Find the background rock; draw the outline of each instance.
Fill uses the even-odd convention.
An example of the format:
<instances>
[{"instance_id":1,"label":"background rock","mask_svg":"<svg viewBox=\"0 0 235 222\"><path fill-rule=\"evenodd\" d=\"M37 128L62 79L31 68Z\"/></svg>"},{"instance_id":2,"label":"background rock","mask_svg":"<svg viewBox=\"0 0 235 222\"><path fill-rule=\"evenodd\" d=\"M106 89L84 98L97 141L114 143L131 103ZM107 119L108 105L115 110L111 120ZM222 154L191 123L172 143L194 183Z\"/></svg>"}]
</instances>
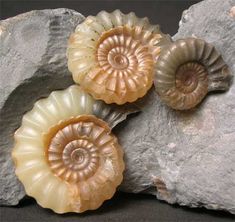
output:
<instances>
[{"instance_id":1,"label":"background rock","mask_svg":"<svg viewBox=\"0 0 235 222\"><path fill-rule=\"evenodd\" d=\"M235 214L235 84L227 93L209 95L197 108L191 111L181 112L172 110L162 103L153 90L142 100L138 101L138 105L144 109L142 113L133 115L128 121L122 123L114 130L125 150L126 169L121 190L136 193L141 192L153 194L158 198L171 203L176 203L193 207L199 207L203 206L212 209L223 209ZM0 121L0 204L15 205L25 194L24 190L14 175L13 167L10 156L13 132L19 126L23 113L31 108L33 103L40 97L48 95L52 90L66 87L73 83L67 70L65 54L66 42L69 34L83 18L79 13L64 9L35 11L0 22L1 49L0 54L1 65L0 86L0 110L1 114ZM235 0L205 0L184 12L179 31L173 38L177 39L183 37L195 35L213 43L222 54L225 60L235 74L235 19L229 15L231 7L235 4Z\"/></svg>"},{"instance_id":2,"label":"background rock","mask_svg":"<svg viewBox=\"0 0 235 222\"><path fill-rule=\"evenodd\" d=\"M162 103L156 93L152 90L146 98L144 103L139 103L143 108L143 112L129 120L126 125L122 124L116 131L125 150L125 156L127 165L125 175L125 179L121 188L128 192L144 192L154 194L160 199L172 203L176 203L193 207L205 207L211 209L223 209L235 214L235 82L228 92L220 94L210 94L198 107L193 110L185 112L176 111L172 110ZM186 11L183 14L178 33L173 38L177 39L189 36L196 36L214 44L217 49L221 52L225 60L229 65L233 74L235 74L235 18L231 16L230 10L235 4L234 0L206 0L191 7Z\"/></svg>"},{"instance_id":3,"label":"background rock","mask_svg":"<svg viewBox=\"0 0 235 222\"><path fill-rule=\"evenodd\" d=\"M22 186L15 176L13 165L10 154L13 143L13 133L20 125L22 116L25 112L31 109L34 102L41 97L46 96L53 90L65 88L73 83L67 68L67 60L65 55L68 36L74 29L84 18L81 14L75 11L67 9L56 9L52 10L32 11L0 22L0 71L0 139L0 205L15 205L25 196L25 192Z\"/></svg>"}]
</instances>

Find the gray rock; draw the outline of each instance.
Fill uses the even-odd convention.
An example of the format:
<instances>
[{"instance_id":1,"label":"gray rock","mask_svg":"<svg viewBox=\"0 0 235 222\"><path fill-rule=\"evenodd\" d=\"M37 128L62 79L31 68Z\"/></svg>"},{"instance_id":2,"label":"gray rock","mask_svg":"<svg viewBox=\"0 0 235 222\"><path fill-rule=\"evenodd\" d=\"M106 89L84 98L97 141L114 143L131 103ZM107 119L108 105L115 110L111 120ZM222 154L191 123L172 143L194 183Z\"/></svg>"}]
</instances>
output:
<instances>
[{"instance_id":1,"label":"gray rock","mask_svg":"<svg viewBox=\"0 0 235 222\"><path fill-rule=\"evenodd\" d=\"M13 133L19 127L22 116L25 112L31 109L34 102L41 97L46 96L52 91L56 89L62 89L72 84L72 80L67 68L67 60L65 55L68 36L74 29L84 18L80 13L67 9L57 9L53 10L32 11L0 22L0 71L0 152L0 205L15 205L25 196L25 192L22 186L17 179L14 173L14 169L10 154L13 143Z\"/></svg>"},{"instance_id":2,"label":"gray rock","mask_svg":"<svg viewBox=\"0 0 235 222\"><path fill-rule=\"evenodd\" d=\"M135 114L127 121L116 127L115 132L119 137L120 142L125 150L126 169L123 182L120 189L124 191L137 193L141 192L153 194L158 198L168 202L193 207L199 207L203 206L212 209L223 209L235 214L235 97L235 82L228 93L209 95L202 104L192 111L182 112L172 110L162 103L153 89L143 100L138 101L138 105L143 109L143 113ZM10 154L13 143L12 138L13 133L19 125L23 114L32 107L33 103L42 96L46 96L53 90L67 87L72 81L67 69L65 54L66 41L70 33L83 18L79 13L66 9L34 11L0 22L1 49L0 54L1 65L0 86L0 136L0 145L1 149L0 162L0 205L15 205L25 194L23 188L15 176ZM213 43L222 54L225 60L235 74L235 47L231 47L235 41L235 23L234 18L228 16L231 7L235 4L234 0L207 0L193 6L183 14L179 31L173 38L177 39L183 37L195 35Z\"/></svg>"},{"instance_id":3,"label":"gray rock","mask_svg":"<svg viewBox=\"0 0 235 222\"><path fill-rule=\"evenodd\" d=\"M125 179L121 188L128 192L142 192L155 194L158 199L164 200L170 203L177 203L181 205L186 205L190 207L205 207L209 209L219 209L228 211L235 214L235 82L228 92L220 94L211 94L194 110L182 112L172 110L162 103L159 98L153 90L147 96L140 104L143 108L143 112L135 116L116 130L121 143L125 150L125 156L127 165L125 175ZM205 0L189 8L183 15L178 33L173 37L176 39L192 36L196 36L214 44L230 67L233 74L235 74L235 18L231 16L230 10L235 4L235 0Z\"/></svg>"}]
</instances>

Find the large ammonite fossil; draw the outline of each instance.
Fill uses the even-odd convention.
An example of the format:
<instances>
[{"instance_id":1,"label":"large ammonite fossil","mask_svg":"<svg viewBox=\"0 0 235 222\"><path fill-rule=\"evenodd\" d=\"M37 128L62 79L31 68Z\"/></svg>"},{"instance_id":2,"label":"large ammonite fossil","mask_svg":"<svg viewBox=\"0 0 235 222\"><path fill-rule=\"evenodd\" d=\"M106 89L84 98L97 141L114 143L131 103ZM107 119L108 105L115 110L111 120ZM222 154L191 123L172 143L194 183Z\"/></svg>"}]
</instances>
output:
<instances>
[{"instance_id":1,"label":"large ammonite fossil","mask_svg":"<svg viewBox=\"0 0 235 222\"><path fill-rule=\"evenodd\" d=\"M68 68L72 73L74 81L80 84L82 88L92 95L94 98L103 100L107 103L123 104L127 102L132 102L145 95L152 85L153 81L154 68L162 46L170 42L170 37L162 33L157 25L151 25L147 18L138 18L134 13L124 14L117 10L112 13L108 13L104 11L100 12L97 16L88 16L83 23L78 25L74 33L70 37L67 51L68 63Z\"/></svg>"},{"instance_id":2,"label":"large ammonite fossil","mask_svg":"<svg viewBox=\"0 0 235 222\"><path fill-rule=\"evenodd\" d=\"M154 81L156 90L164 102L171 107L178 110L182 110L191 109L201 102L208 92L213 91L224 91L229 89L231 74L228 67L223 60L221 56L217 51L214 46L200 39L192 38L178 40L164 48L161 53L156 65L156 72Z\"/></svg>"},{"instance_id":3,"label":"large ammonite fossil","mask_svg":"<svg viewBox=\"0 0 235 222\"><path fill-rule=\"evenodd\" d=\"M119 112L113 111L103 103L97 102L90 96L82 91L80 87L76 85L62 91L55 91L47 98L37 101L31 111L24 115L21 127L15 132L15 144L12 155L16 168L16 174L23 184L28 195L34 197L41 206L51 209L58 213L75 212L81 212L97 208L102 204L104 200L111 198L115 192L116 188L121 182L123 177L122 174L124 169L123 152L116 138L111 132L111 126L115 125L124 116ZM109 120L106 122L98 117Z\"/></svg>"}]
</instances>

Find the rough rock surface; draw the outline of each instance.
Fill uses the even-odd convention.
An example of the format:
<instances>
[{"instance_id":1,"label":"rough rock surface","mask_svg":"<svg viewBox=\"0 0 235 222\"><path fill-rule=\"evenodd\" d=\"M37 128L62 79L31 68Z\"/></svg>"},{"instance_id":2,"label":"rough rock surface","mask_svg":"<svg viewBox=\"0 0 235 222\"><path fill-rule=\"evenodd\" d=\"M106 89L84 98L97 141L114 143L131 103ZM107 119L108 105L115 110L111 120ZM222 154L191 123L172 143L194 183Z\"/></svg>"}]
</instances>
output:
<instances>
[{"instance_id":1,"label":"rough rock surface","mask_svg":"<svg viewBox=\"0 0 235 222\"><path fill-rule=\"evenodd\" d=\"M34 102L42 96L47 96L52 90L64 88L72 84L72 80L67 68L67 62L65 54L68 36L74 29L84 18L80 13L67 9L56 9L52 10L32 11L0 22L0 94L0 205L16 205L25 195L25 191L15 176L10 154L13 143L13 132L19 127L22 116L25 112L31 109Z\"/></svg>"},{"instance_id":2,"label":"rough rock surface","mask_svg":"<svg viewBox=\"0 0 235 222\"><path fill-rule=\"evenodd\" d=\"M129 192L142 192L154 194L159 198L170 203L177 203L194 207L199 207L203 206L212 209L223 209L235 214L235 83L227 93L209 95L202 104L192 111L182 112L172 110L162 103L153 90L139 104L143 109L142 113L133 115L130 119L117 127L115 131L125 151L126 170L121 190ZM15 129L19 126L23 113L31 108L33 103L40 97L46 95L54 89L64 88L72 83L71 78L67 70L65 54L66 40L69 34L83 18L79 13L65 9L34 11L0 22L1 49L0 54L0 96L0 181L0 204L9 205L14 205L26 194L15 176L10 156L12 144L12 136ZM235 20L231 15L231 7L235 5L235 0L205 0L184 12L179 30L174 39L192 35L200 37L214 44L221 53L235 75Z\"/></svg>"},{"instance_id":3,"label":"rough rock surface","mask_svg":"<svg viewBox=\"0 0 235 222\"><path fill-rule=\"evenodd\" d=\"M198 107L193 110L185 112L176 111L172 110L162 103L153 90L147 97L143 108L143 112L129 120L126 126L123 125L121 129L117 130L118 135L125 150L125 154L127 165L125 180L122 185L122 189L129 192L144 192L156 194L157 198L164 200L170 203L176 203L193 207L205 207L211 209L220 209L229 211L235 215L235 81L230 89L227 93L209 95ZM183 13L178 32L173 39L177 39L190 36L196 36L205 40L215 45L231 68L233 74L235 74L235 18L231 16L230 10L235 4L235 0L206 0L191 7Z\"/></svg>"}]
</instances>

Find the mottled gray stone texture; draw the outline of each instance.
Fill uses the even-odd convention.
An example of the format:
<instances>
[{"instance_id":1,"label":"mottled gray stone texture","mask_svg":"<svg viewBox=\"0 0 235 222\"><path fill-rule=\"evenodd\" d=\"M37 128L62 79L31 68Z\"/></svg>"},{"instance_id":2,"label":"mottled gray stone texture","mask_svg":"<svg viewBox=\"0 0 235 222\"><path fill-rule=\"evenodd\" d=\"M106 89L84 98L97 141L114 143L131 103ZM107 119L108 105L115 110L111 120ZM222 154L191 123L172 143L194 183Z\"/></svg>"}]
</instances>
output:
<instances>
[{"instance_id":1,"label":"mottled gray stone texture","mask_svg":"<svg viewBox=\"0 0 235 222\"><path fill-rule=\"evenodd\" d=\"M205 207L211 209L220 209L235 213L235 82L227 93L211 94L194 110L181 112L172 110L160 101L153 89L148 95L137 103L142 108L143 112L132 116L126 121L114 129L125 151L126 169L123 182L120 189L127 192L142 192L156 195L159 199L192 207ZM73 83L67 69L65 54L67 38L76 25L84 19L79 13L66 9L35 11L0 22L1 49L0 54L1 63L0 88L0 109L1 113L0 126L0 204L9 205L14 205L26 194L15 176L10 154L13 143L12 136L15 129L19 126L23 113L30 109L35 101L55 89L64 88ZM176 39L188 36L196 36L202 38L211 43L221 52L225 60L229 65L233 73L235 73L235 19L229 10L235 5L235 0L205 0L184 12L178 33L173 37Z\"/></svg>"},{"instance_id":2,"label":"mottled gray stone texture","mask_svg":"<svg viewBox=\"0 0 235 222\"><path fill-rule=\"evenodd\" d=\"M52 10L32 11L9 19L0 21L0 110L0 205L15 205L25 196L25 192L22 186L15 176L13 164L11 158L11 149L13 145L13 133L20 126L22 115L32 108L34 102L38 99L49 94L52 90L65 88L72 84L71 76L67 69L67 62L65 53L68 37L74 29L84 18L80 13L67 9L56 9Z\"/></svg>"},{"instance_id":3,"label":"mottled gray stone texture","mask_svg":"<svg viewBox=\"0 0 235 222\"><path fill-rule=\"evenodd\" d=\"M154 91L150 92L142 106L144 111L130 119L127 123L117 130L120 141L125 150L125 157L127 165L125 175L125 179L122 185L122 190L129 192L143 192L156 194L157 198L172 203L177 203L181 205L186 205L190 207L205 207L211 209L219 209L229 211L235 215L235 82L227 93L210 94L196 109L189 111L174 111L161 102L159 98ZM230 10L235 4L235 0L206 0L191 7L183 13L178 32L173 38L176 39L192 36L196 36L214 44L230 67L233 74L235 74L235 18L231 16Z\"/></svg>"}]
</instances>

